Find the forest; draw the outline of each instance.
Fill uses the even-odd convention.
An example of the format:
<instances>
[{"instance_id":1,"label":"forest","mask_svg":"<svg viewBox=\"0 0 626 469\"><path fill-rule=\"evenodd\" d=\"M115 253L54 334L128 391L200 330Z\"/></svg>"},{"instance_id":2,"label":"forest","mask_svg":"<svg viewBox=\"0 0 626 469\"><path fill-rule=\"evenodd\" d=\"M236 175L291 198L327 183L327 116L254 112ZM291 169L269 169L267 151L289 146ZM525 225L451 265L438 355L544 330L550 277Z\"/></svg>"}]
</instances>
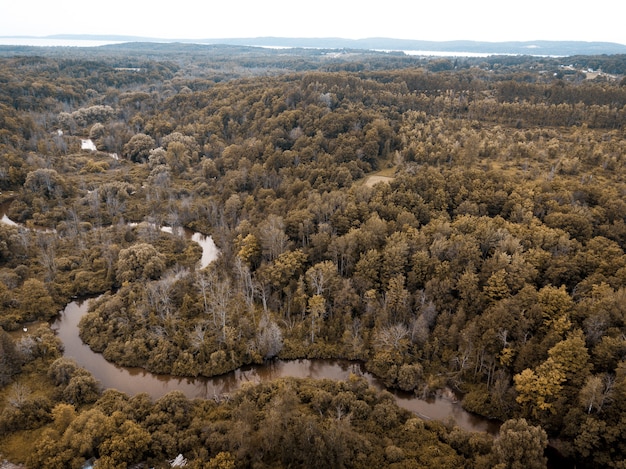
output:
<instances>
[{"instance_id":1,"label":"forest","mask_svg":"<svg viewBox=\"0 0 626 469\"><path fill-rule=\"evenodd\" d=\"M282 51L220 46L130 44L91 49L1 47L0 52L0 207L7 216L0 225L0 458L32 468L80 468L89 460L98 468L153 467L233 468L238 467L544 468L557 453L561 466L626 468L626 56L429 58L359 51ZM80 324L80 339L112 363L164 375L209 377L277 359L345 359L360 363L388 387L426 397L450 390L468 411L502 423L497 434L466 431L450 422L424 419L398 407L390 391L376 391L357 375L345 381L288 378L247 386L232 395L190 400L177 390L157 399L103 388L90 372L63 355L63 344L49 324L75 298L94 298ZM175 230L181 227L210 235L220 251L217 261L198 269L201 247Z\"/></svg>"}]
</instances>

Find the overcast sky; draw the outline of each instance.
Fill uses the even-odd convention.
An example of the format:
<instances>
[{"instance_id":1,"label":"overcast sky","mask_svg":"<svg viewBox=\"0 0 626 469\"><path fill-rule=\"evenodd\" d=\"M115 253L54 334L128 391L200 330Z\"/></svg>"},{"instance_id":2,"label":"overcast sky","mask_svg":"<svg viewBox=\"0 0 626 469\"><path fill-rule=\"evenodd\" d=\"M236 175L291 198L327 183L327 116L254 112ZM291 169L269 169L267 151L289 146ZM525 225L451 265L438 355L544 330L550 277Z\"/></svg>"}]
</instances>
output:
<instances>
[{"instance_id":1,"label":"overcast sky","mask_svg":"<svg viewBox=\"0 0 626 469\"><path fill-rule=\"evenodd\" d=\"M482 40L486 41L527 40L572 40L616 42L626 45L626 28L624 24L626 4L623 0L595 0L587 2L544 0L526 0L513 3L501 0L391 0L371 2L348 0L317 0L311 1L277 0L225 0L218 2L210 0L179 0L168 2L137 0L108 0L87 2L83 0L0 0L0 36L28 35L43 36L54 34L108 34L187 39L275 36L286 37L336 37L351 38L384 37L427 40Z\"/></svg>"}]
</instances>

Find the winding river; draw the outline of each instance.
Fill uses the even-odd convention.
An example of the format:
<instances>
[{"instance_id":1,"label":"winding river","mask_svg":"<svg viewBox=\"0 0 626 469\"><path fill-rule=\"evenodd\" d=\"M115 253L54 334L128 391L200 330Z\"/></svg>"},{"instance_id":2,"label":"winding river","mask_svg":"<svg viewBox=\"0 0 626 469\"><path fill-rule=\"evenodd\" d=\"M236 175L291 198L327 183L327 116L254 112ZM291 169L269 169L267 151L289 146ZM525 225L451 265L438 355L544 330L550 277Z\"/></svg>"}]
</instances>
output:
<instances>
[{"instance_id":1,"label":"winding river","mask_svg":"<svg viewBox=\"0 0 626 469\"><path fill-rule=\"evenodd\" d=\"M232 393L246 383L260 383L283 377L290 377L345 380L353 373L364 377L370 385L379 390L384 389L384 385L373 375L365 371L361 363L342 360L303 359L299 360L272 360L263 365L245 366L226 374L210 378L199 377L195 378L178 377L169 375L157 375L140 368L121 367L105 360L102 354L95 353L80 340L78 325L80 319L88 310L88 301L74 301L69 303L52 325L65 347L64 356L74 359L79 365L89 370L104 388L114 388L130 395L146 392L155 400L174 390L180 390L189 398L215 398ZM430 399L420 399L411 393L392 391L399 406L411 411L424 418L446 421L451 420L460 427L472 431L485 431L496 434L499 424L463 410L459 403L445 397L438 397Z\"/></svg>"},{"instance_id":2,"label":"winding river","mask_svg":"<svg viewBox=\"0 0 626 469\"><path fill-rule=\"evenodd\" d=\"M65 347L64 356L74 359L79 365L90 371L105 389L112 388L131 395L145 392L156 400L172 390L180 390L189 398L216 398L232 393L246 383L260 383L283 377L345 380L353 373L364 377L370 385L379 390L385 389L384 385L374 376L366 371L361 363L344 360L272 360L263 365L245 366L226 374L210 378L201 377L193 378L179 377L168 375L157 375L140 368L121 367L106 361L102 355L94 352L80 340L78 325L81 317L88 311L88 301L71 301L60 313L52 325ZM471 431L484 431L496 434L500 423L486 419L463 410L460 404L454 400L442 396L429 399L419 399L414 394L397 391L392 391L399 406L427 419L451 421L463 429ZM204 252L199 267L204 267L214 260L219 253L212 239L201 234L186 231L186 235L200 244ZM0 209L1 222L15 224L7 216L1 204Z\"/></svg>"}]
</instances>

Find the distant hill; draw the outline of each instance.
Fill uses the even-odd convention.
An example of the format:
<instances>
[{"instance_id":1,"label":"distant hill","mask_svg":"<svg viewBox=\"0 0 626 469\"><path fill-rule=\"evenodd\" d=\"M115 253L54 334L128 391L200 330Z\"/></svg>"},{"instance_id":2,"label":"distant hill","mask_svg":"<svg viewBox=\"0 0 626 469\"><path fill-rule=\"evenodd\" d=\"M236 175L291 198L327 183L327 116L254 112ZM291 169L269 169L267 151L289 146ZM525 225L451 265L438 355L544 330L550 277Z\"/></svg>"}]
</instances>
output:
<instances>
[{"instance_id":1,"label":"distant hill","mask_svg":"<svg viewBox=\"0 0 626 469\"><path fill-rule=\"evenodd\" d=\"M259 38L217 39L197 41L204 43L226 43L236 45L252 45L270 47L301 47L347 49L368 49L402 51L420 51L439 52L447 54L454 53L488 54L541 55L553 55L558 56L612 54L626 54L626 45L604 42L562 41L490 42L468 41L435 41L407 40L387 38L371 38L354 40L338 38L291 38L261 37Z\"/></svg>"},{"instance_id":2,"label":"distant hill","mask_svg":"<svg viewBox=\"0 0 626 469\"><path fill-rule=\"evenodd\" d=\"M492 42L470 41L429 41L386 38L369 38L356 40L340 38L288 38L274 37L195 39L171 39L105 35L53 35L44 39L85 40L120 42L141 42L219 44L245 46L256 46L280 48L362 49L372 50L440 52L444 55L459 54L477 54L500 55L506 54L544 56L601 55L626 54L626 45L606 42L562 41L528 41Z\"/></svg>"}]
</instances>

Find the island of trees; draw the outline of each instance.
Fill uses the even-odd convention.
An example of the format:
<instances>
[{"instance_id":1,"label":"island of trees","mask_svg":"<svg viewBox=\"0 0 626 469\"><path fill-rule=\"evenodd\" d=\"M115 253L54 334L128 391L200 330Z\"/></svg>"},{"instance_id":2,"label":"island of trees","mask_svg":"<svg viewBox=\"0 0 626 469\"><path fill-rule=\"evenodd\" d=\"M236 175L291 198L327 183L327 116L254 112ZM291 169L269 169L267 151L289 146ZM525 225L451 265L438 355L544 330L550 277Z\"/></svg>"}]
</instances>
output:
<instances>
[{"instance_id":1,"label":"island of trees","mask_svg":"<svg viewBox=\"0 0 626 469\"><path fill-rule=\"evenodd\" d=\"M626 56L552 58L508 57L441 59L357 51L275 51L241 47L137 44L93 49L0 48L0 204L12 223L0 223L0 454L11 461L38 468L81 467L89 459L99 468L187 466L201 468L262 467L546 467L546 447L576 467L626 467L626 82ZM344 382L290 378L246 387L232 395L194 401L175 391L157 400L102 388L90 373L63 355L63 345L48 324L71 299L97 297L79 325L82 340L113 363L181 377L212 376L277 358L336 358L359 361L389 387L425 397L451 389L468 411L502 422L498 435L467 432L448 422L427 421L397 407L390 392L377 392L356 375ZM201 249L175 229L188 228L213 236L220 257L204 269L197 267Z\"/></svg>"}]
</instances>

